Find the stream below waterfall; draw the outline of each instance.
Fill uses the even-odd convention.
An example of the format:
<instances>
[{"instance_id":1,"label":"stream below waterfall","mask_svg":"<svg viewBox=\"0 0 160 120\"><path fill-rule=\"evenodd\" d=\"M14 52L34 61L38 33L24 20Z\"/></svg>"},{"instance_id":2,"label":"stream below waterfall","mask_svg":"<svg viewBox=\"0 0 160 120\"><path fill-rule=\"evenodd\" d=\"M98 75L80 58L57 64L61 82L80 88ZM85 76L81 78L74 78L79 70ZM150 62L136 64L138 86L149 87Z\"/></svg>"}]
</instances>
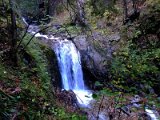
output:
<instances>
[{"instance_id":1,"label":"stream below waterfall","mask_svg":"<svg viewBox=\"0 0 160 120\"><path fill-rule=\"evenodd\" d=\"M35 37L40 38L44 38L48 40L55 40L57 41L54 47L52 47L53 50L56 54L60 71L62 83L62 88L66 90L72 90L76 95L79 105L82 107L90 109L94 109L90 106L91 101L93 101L92 94L91 90L88 90L86 85L85 84L83 76L83 73L81 65L81 59L79 51L76 48L74 44L70 41L66 39L63 40L58 38L51 35L50 36L41 34L36 32L40 29L38 29L38 26L30 25L28 30L29 34L30 32L33 36L35 33ZM150 116L151 120L158 120L158 117L156 116L154 111L147 108L146 109L145 111L147 112L148 116ZM103 111L99 113L99 115L98 120L109 120L108 116L105 115L104 111ZM97 116L91 117L92 118L88 120L97 120ZM28 25L24 18L23 19L23 20L26 25Z\"/></svg>"}]
</instances>

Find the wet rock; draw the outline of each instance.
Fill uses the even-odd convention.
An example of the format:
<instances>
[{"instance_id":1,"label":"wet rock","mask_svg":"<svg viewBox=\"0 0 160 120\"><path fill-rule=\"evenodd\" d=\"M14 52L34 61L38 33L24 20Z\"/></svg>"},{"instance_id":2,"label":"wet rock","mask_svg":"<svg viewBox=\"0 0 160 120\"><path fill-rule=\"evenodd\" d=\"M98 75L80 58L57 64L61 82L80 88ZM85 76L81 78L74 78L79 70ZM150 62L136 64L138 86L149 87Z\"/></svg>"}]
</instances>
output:
<instances>
[{"instance_id":1,"label":"wet rock","mask_svg":"<svg viewBox=\"0 0 160 120\"><path fill-rule=\"evenodd\" d=\"M114 41L118 42L121 38L119 34L120 33L117 33L107 36L110 42L111 40L111 42Z\"/></svg>"},{"instance_id":2,"label":"wet rock","mask_svg":"<svg viewBox=\"0 0 160 120\"><path fill-rule=\"evenodd\" d=\"M52 28L57 30L61 28L63 26L59 24L55 24L52 26L54 27Z\"/></svg>"},{"instance_id":3,"label":"wet rock","mask_svg":"<svg viewBox=\"0 0 160 120\"><path fill-rule=\"evenodd\" d=\"M57 99L60 103L64 103L65 106L70 106L68 107L72 108L73 111L79 109L78 102L77 104L77 99L75 94L72 90L66 91L68 90L63 90L57 89L55 95Z\"/></svg>"},{"instance_id":4,"label":"wet rock","mask_svg":"<svg viewBox=\"0 0 160 120\"><path fill-rule=\"evenodd\" d=\"M34 25L29 25L28 32L34 34L40 30L40 28L38 26Z\"/></svg>"},{"instance_id":5,"label":"wet rock","mask_svg":"<svg viewBox=\"0 0 160 120\"><path fill-rule=\"evenodd\" d=\"M99 119L97 120L110 120L108 116L108 114L107 116L105 110L103 113L102 111L99 115Z\"/></svg>"},{"instance_id":6,"label":"wet rock","mask_svg":"<svg viewBox=\"0 0 160 120\"><path fill-rule=\"evenodd\" d=\"M146 105L145 110L146 114L148 117L149 118L152 120L158 120L160 116L158 112L154 109L152 109L147 106Z\"/></svg>"},{"instance_id":7,"label":"wet rock","mask_svg":"<svg viewBox=\"0 0 160 120\"><path fill-rule=\"evenodd\" d=\"M106 69L105 65L103 64L105 60L105 58L98 53L91 44L87 41L87 38L84 34L83 36L79 36L75 37L73 41L80 52L81 54L82 63L93 72L96 71L95 73L97 73L99 70L99 72L103 72L103 73L107 72Z\"/></svg>"},{"instance_id":8,"label":"wet rock","mask_svg":"<svg viewBox=\"0 0 160 120\"><path fill-rule=\"evenodd\" d=\"M102 34L98 32L94 32L93 31L92 36L89 37L85 35L80 35L75 37L73 40L74 43L80 52L81 53L81 57L83 65L84 66L86 67L95 74L97 75L97 74L101 76L105 74L106 76L107 72L107 66L110 60L111 62L112 58L112 53L118 49L117 44L117 43L121 38L119 33L115 33L110 35L102 35ZM115 41L114 44L111 42Z\"/></svg>"},{"instance_id":9,"label":"wet rock","mask_svg":"<svg viewBox=\"0 0 160 120\"><path fill-rule=\"evenodd\" d=\"M122 111L129 116L131 113L130 106L128 105L129 106L125 106L121 108Z\"/></svg>"},{"instance_id":10,"label":"wet rock","mask_svg":"<svg viewBox=\"0 0 160 120\"><path fill-rule=\"evenodd\" d=\"M138 103L141 101L141 97L139 95L135 95L133 99L131 100L132 106L133 106L138 108L142 105Z\"/></svg>"}]
</instances>

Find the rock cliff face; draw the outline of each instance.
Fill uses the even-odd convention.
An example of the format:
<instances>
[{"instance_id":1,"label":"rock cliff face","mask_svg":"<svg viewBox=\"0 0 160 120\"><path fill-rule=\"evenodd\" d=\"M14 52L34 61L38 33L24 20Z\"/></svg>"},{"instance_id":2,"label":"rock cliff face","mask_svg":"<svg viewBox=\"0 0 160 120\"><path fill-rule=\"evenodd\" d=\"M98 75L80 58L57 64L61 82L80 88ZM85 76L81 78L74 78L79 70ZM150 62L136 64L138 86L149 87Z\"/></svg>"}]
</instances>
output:
<instances>
[{"instance_id":1,"label":"rock cliff face","mask_svg":"<svg viewBox=\"0 0 160 120\"><path fill-rule=\"evenodd\" d=\"M94 73L94 74L100 72L100 74L103 70L104 73L107 72L105 66L104 67L103 63L105 59L105 58L98 53L87 40L87 37L85 36L77 36L74 40L73 39L74 43L80 52L81 56L82 63L84 67L86 67Z\"/></svg>"},{"instance_id":2,"label":"rock cliff face","mask_svg":"<svg viewBox=\"0 0 160 120\"><path fill-rule=\"evenodd\" d=\"M102 42L105 47L103 47L103 50L98 49L93 45L95 44L91 42L91 38L88 37L84 35L79 36L75 37L73 41L77 48L80 52L81 54L81 58L83 66L90 70L90 71L96 75L107 75L107 66L112 58L112 54L116 49L115 45L110 44L114 41L117 42L121 39L120 38L119 34L117 34L106 36L96 35L96 33L94 37L96 42L101 44Z\"/></svg>"},{"instance_id":3,"label":"rock cliff face","mask_svg":"<svg viewBox=\"0 0 160 120\"><path fill-rule=\"evenodd\" d=\"M108 35L102 35L102 34L98 32L95 32L91 35L93 36L82 35L78 35L75 37L71 39L79 51L81 55L81 59L83 68L84 68L92 74L100 76L107 76L108 68L108 64L109 66L111 59L112 61L112 55L119 47L119 42L121 38L119 33L116 33ZM52 35L51 35L40 33L39 33L34 36L40 39L41 43L47 46L52 49L53 52L54 47L56 47L55 44L60 41L62 41L67 38L67 34L66 37L58 36L60 37L55 37ZM37 26L32 26L31 31L28 32L36 31L33 28ZM36 28L35 28L36 30L38 29Z\"/></svg>"}]
</instances>

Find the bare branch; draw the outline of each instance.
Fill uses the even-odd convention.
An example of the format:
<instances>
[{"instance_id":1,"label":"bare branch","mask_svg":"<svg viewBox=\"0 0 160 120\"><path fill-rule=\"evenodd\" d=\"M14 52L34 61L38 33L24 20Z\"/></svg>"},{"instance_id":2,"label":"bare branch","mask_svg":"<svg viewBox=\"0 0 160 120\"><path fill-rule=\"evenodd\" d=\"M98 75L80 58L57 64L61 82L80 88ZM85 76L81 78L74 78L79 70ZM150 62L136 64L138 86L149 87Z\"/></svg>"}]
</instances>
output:
<instances>
[{"instance_id":1,"label":"bare branch","mask_svg":"<svg viewBox=\"0 0 160 120\"><path fill-rule=\"evenodd\" d=\"M48 26L36 32L30 39L27 43L23 48L23 50L26 48L35 36L37 33L41 32L50 27L52 26Z\"/></svg>"},{"instance_id":2,"label":"bare branch","mask_svg":"<svg viewBox=\"0 0 160 120\"><path fill-rule=\"evenodd\" d=\"M97 115L97 120L99 119L99 115L102 105L104 97L104 95L103 95L100 103Z\"/></svg>"}]
</instances>

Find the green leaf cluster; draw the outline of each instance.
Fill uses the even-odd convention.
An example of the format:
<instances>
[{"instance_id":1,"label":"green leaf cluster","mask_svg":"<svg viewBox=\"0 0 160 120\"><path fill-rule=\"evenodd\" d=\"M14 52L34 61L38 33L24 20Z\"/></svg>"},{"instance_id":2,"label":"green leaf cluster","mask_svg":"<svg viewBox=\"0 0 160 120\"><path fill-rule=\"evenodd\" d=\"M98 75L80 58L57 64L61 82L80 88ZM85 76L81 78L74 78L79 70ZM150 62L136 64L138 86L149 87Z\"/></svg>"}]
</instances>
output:
<instances>
[{"instance_id":1,"label":"green leaf cluster","mask_svg":"<svg viewBox=\"0 0 160 120\"><path fill-rule=\"evenodd\" d=\"M136 31L134 37L128 41L128 44L121 49L115 57L112 62L110 72L112 83L116 85L118 87L123 88L127 90L137 90L135 89L130 89L131 87L133 88L142 84L144 85L154 86L158 84L159 84L160 72L159 64L160 60L160 48L155 46L160 43L159 42L159 41L152 39L149 40L149 43L145 41L147 38L142 41L140 41L140 40L138 36L142 33L140 31ZM135 42L135 40L139 40L139 41ZM140 42L142 43L144 44L140 44Z\"/></svg>"}]
</instances>

